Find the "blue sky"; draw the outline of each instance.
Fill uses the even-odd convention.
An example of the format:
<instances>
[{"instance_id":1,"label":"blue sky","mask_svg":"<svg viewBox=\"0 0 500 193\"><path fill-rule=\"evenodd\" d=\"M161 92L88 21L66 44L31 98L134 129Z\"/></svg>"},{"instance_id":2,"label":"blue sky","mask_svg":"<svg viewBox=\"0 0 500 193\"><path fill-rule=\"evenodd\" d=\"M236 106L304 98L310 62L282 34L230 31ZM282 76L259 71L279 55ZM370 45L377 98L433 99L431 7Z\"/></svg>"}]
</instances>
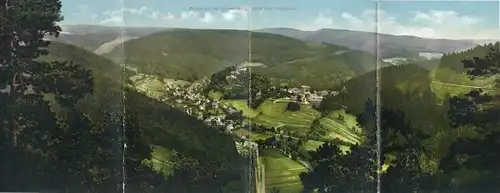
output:
<instances>
[{"instance_id":1,"label":"blue sky","mask_svg":"<svg viewBox=\"0 0 500 193\"><path fill-rule=\"evenodd\" d=\"M315 30L326 28L347 29L376 32L400 35L413 35L431 38L464 39L498 39L500 35L499 18L499 1L449 1L403 1L343 0L200 0L88 0L84 1L70 0L62 0L63 6L64 24L89 24L119 26L155 26L197 28L213 28L250 29L272 27L289 27L304 30Z\"/></svg>"}]
</instances>

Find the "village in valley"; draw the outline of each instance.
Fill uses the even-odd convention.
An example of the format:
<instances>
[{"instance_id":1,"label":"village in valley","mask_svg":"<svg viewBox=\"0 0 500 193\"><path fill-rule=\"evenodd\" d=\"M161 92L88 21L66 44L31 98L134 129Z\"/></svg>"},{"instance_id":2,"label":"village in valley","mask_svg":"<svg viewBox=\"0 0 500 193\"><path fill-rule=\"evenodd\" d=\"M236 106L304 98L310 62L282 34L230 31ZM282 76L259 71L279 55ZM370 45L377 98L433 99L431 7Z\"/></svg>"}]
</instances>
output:
<instances>
[{"instance_id":1,"label":"village in valley","mask_svg":"<svg viewBox=\"0 0 500 193\"><path fill-rule=\"evenodd\" d=\"M208 77L192 82L160 77L138 73L134 76L130 77L129 86L151 97L164 102L204 122L212 128L232 136L239 153L244 156L250 155L255 162L254 168L259 176L266 174L266 180L260 179L260 186L289 188L293 190L299 188L299 173L312 168L308 161L309 151L313 151L327 141L344 144L355 143L357 139L357 131L350 129L355 127L353 117L348 117L344 119L345 113L335 113L331 115L322 116L318 109L323 98L332 95L337 95L339 91L314 89L308 85L289 86L285 84L268 84L260 85L260 90L247 89L250 71L246 67L230 68L217 74L220 78ZM294 172L284 175L275 164L290 167ZM256 106L249 105L249 90L255 93L254 101L261 100ZM276 168L264 172L264 165L271 168ZM219 85L219 91L212 86ZM258 98L266 94L266 98ZM346 137L344 133L352 133Z\"/></svg>"},{"instance_id":2,"label":"village in valley","mask_svg":"<svg viewBox=\"0 0 500 193\"><path fill-rule=\"evenodd\" d=\"M192 83L186 81L169 79L161 79L152 75L139 74L130 78L134 84L133 86L149 96L156 98L169 104L176 108L180 109L190 115L196 117L212 127L218 128L227 133L231 133L235 130L245 127L245 121L242 110L237 108L232 104L217 97L207 95L202 91L210 84L210 79L206 78ZM287 102L294 101L303 105L310 105L314 108L318 107L323 97L332 94L336 94L336 91L321 90L311 89L311 87L306 85L302 85L297 87L284 87L279 89L279 93L286 93L284 97L274 99L274 102ZM230 75L225 78L230 79L238 79L238 76L244 73L248 73L248 68L244 67L232 71ZM248 139L248 135L237 135L237 136L243 139Z\"/></svg>"}]
</instances>

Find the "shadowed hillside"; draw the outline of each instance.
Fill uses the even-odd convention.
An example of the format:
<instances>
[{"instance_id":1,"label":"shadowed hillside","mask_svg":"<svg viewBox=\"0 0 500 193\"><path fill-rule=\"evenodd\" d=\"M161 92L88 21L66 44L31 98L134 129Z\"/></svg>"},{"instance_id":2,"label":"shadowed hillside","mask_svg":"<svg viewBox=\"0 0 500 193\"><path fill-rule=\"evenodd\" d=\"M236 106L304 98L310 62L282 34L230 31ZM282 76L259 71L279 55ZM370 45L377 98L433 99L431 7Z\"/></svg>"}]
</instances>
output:
<instances>
[{"instance_id":1,"label":"shadowed hillside","mask_svg":"<svg viewBox=\"0 0 500 193\"><path fill-rule=\"evenodd\" d=\"M139 121L135 124L147 134L151 144L169 151L173 151L189 160L196 162L196 166L192 168L194 172L202 169L218 177L204 179L208 180L225 180L229 182L243 179L242 173L246 166L242 157L238 154L232 137L221 133L193 117L162 102L157 101L129 88L124 87L123 80L133 73L123 68L109 60L77 47L60 43L52 43L49 48L51 54L40 59L47 61L71 61L92 71L94 78L94 92L79 103L78 108L89 114L94 121L105 123L107 113L122 114L123 109L127 109L128 114L132 114ZM174 168L163 166L157 170L175 170L178 163L174 160L161 160L174 163ZM206 181L192 187L203 189L203 183L217 183ZM224 182L221 186L228 185ZM185 184L186 187L192 186Z\"/></svg>"}]
</instances>

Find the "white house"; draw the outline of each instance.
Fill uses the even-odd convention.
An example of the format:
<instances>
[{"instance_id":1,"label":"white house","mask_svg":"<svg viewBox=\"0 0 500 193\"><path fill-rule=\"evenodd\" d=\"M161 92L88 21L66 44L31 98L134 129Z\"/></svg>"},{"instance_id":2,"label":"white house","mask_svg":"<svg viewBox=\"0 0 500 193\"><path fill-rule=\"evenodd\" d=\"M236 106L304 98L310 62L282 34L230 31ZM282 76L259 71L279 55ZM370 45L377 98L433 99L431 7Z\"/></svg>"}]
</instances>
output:
<instances>
[{"instance_id":1,"label":"white house","mask_svg":"<svg viewBox=\"0 0 500 193\"><path fill-rule=\"evenodd\" d=\"M320 101L324 98L323 97L316 94L310 94L308 99L311 103L316 102L322 102Z\"/></svg>"},{"instance_id":2,"label":"white house","mask_svg":"<svg viewBox=\"0 0 500 193\"><path fill-rule=\"evenodd\" d=\"M242 72L246 72L248 68L244 67L246 68L240 68L236 71L240 72L238 73Z\"/></svg>"}]
</instances>

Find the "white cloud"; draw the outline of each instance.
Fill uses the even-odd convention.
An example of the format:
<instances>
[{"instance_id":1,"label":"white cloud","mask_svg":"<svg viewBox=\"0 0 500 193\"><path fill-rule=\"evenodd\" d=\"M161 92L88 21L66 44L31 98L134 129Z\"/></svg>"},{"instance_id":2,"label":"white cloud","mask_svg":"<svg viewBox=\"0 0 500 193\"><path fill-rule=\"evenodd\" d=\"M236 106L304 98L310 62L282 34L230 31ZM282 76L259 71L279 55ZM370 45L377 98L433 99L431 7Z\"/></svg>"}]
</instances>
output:
<instances>
[{"instance_id":1,"label":"white cloud","mask_svg":"<svg viewBox=\"0 0 500 193\"><path fill-rule=\"evenodd\" d=\"M140 9L128 8L124 8L124 12L128 12L134 14L141 15L145 13L150 10L148 7L142 6L144 7L138 8Z\"/></svg>"},{"instance_id":2,"label":"white cloud","mask_svg":"<svg viewBox=\"0 0 500 193\"><path fill-rule=\"evenodd\" d=\"M426 13L424 12L417 11L413 19L414 21L439 24L439 25L444 24L449 21L457 21L461 24L476 24L479 20L478 18L471 16L465 15L461 15L454 11L432 10Z\"/></svg>"},{"instance_id":3,"label":"white cloud","mask_svg":"<svg viewBox=\"0 0 500 193\"><path fill-rule=\"evenodd\" d=\"M175 16L173 14L169 13L167 13L167 14L164 18L164 19L171 20L175 19Z\"/></svg>"},{"instance_id":4,"label":"white cloud","mask_svg":"<svg viewBox=\"0 0 500 193\"><path fill-rule=\"evenodd\" d=\"M107 17L101 21L100 24L104 25L108 24L115 25L123 25L124 23L124 9L120 10L115 10L113 11L109 10L102 13L103 17Z\"/></svg>"},{"instance_id":5,"label":"white cloud","mask_svg":"<svg viewBox=\"0 0 500 193\"><path fill-rule=\"evenodd\" d=\"M94 18L100 18L101 24L104 25L123 25L124 21L129 17L130 21L127 20L127 24L132 25L157 25L175 27L185 27L189 28L206 27L208 23L210 28L248 28L247 20L249 13L249 8L245 6L235 8L213 9L208 9L201 12L201 10L188 10L180 12L176 14L163 12L154 9L150 7L142 6L144 7L130 8L124 8L117 10L108 10L100 14L93 15ZM141 23L132 23L137 21L141 21ZM264 16L261 13L260 16Z\"/></svg>"},{"instance_id":6,"label":"white cloud","mask_svg":"<svg viewBox=\"0 0 500 193\"><path fill-rule=\"evenodd\" d=\"M105 17L107 17L101 21L101 24L123 24L124 20L125 14L130 14L138 16L148 16L153 19L158 20L171 20L175 19L174 15L170 13L164 14L153 9L145 6L138 8L123 8L119 10L108 10L102 13L101 15ZM99 15L94 15L95 18Z\"/></svg>"},{"instance_id":7,"label":"white cloud","mask_svg":"<svg viewBox=\"0 0 500 193\"><path fill-rule=\"evenodd\" d=\"M159 19L163 16L162 15L160 12L154 11L155 12L151 13L151 17L154 19Z\"/></svg>"},{"instance_id":8,"label":"white cloud","mask_svg":"<svg viewBox=\"0 0 500 193\"><path fill-rule=\"evenodd\" d=\"M205 23L209 23L213 22L214 18L214 16L209 12L205 12L203 18L202 16L201 21Z\"/></svg>"},{"instance_id":9,"label":"white cloud","mask_svg":"<svg viewBox=\"0 0 500 193\"><path fill-rule=\"evenodd\" d=\"M153 11L150 15L151 18L158 20L174 20L175 18L176 17L172 14L171 13L163 14L162 13L157 11Z\"/></svg>"},{"instance_id":10,"label":"white cloud","mask_svg":"<svg viewBox=\"0 0 500 193\"><path fill-rule=\"evenodd\" d=\"M123 16L115 15L117 16L112 16L105 19L100 22L100 24L104 25L107 24L113 24L124 25L124 23Z\"/></svg>"},{"instance_id":11,"label":"white cloud","mask_svg":"<svg viewBox=\"0 0 500 193\"><path fill-rule=\"evenodd\" d=\"M458 39L496 39L500 33L499 28L489 28L481 27L482 18L469 15L460 14L454 11L446 10L431 10L426 12L420 11L412 13L412 17L408 20L400 20L384 10L366 10L356 16L350 13L330 14L325 14L325 12L320 12L314 19L308 20L294 27L304 30L316 30L324 28L335 28L375 32L398 35L410 35L431 38Z\"/></svg>"},{"instance_id":12,"label":"white cloud","mask_svg":"<svg viewBox=\"0 0 500 193\"><path fill-rule=\"evenodd\" d=\"M142 15L143 14L150 9L144 6L142 7L137 9L133 8L123 8L119 10L108 10L102 13L102 15L106 17L106 18L101 21L100 23L104 25L105 24L124 25L124 18L126 13L138 15Z\"/></svg>"},{"instance_id":13,"label":"white cloud","mask_svg":"<svg viewBox=\"0 0 500 193\"><path fill-rule=\"evenodd\" d=\"M248 17L248 13L247 9L243 8L239 9L231 9L221 14L223 19L230 22L234 21L238 19L244 19Z\"/></svg>"},{"instance_id":14,"label":"white cloud","mask_svg":"<svg viewBox=\"0 0 500 193\"><path fill-rule=\"evenodd\" d=\"M181 13L180 19L183 20L197 17L199 14L198 12L192 11L185 11Z\"/></svg>"},{"instance_id":15,"label":"white cloud","mask_svg":"<svg viewBox=\"0 0 500 193\"><path fill-rule=\"evenodd\" d=\"M353 25L359 25L363 24L363 21L356 17L348 13L342 13L341 16L343 18L351 22L352 22Z\"/></svg>"}]
</instances>

